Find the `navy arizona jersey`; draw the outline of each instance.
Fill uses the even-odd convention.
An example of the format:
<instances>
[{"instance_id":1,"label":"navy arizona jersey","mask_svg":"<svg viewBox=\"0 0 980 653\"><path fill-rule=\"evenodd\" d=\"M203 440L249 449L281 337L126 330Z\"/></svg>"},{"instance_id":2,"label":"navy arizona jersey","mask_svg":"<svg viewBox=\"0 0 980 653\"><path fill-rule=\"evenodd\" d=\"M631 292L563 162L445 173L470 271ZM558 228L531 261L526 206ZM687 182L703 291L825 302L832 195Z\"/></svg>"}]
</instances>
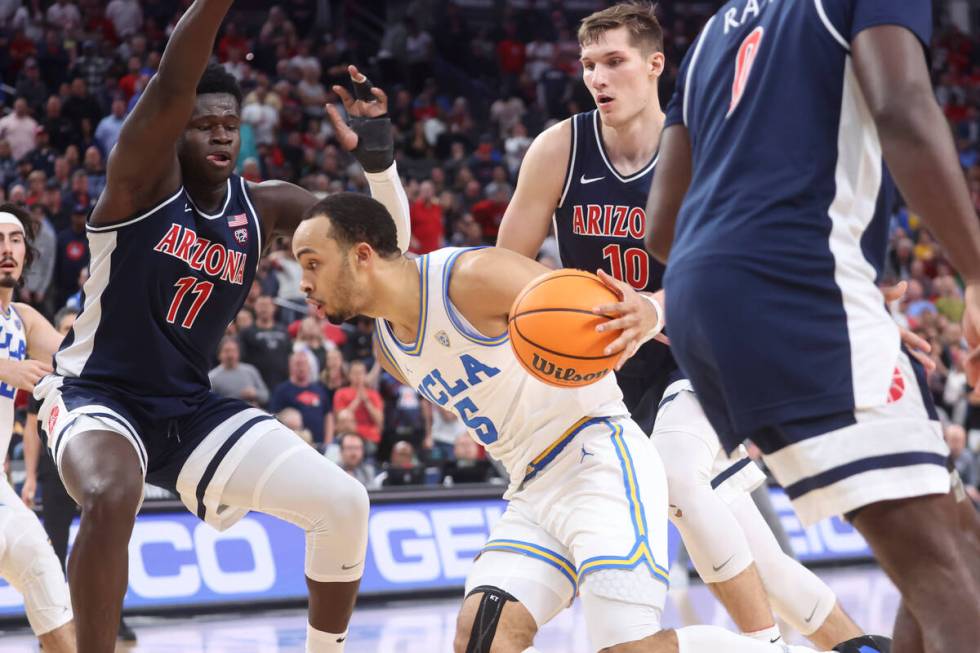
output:
<instances>
[{"instance_id":1,"label":"navy arizona jersey","mask_svg":"<svg viewBox=\"0 0 980 653\"><path fill-rule=\"evenodd\" d=\"M66 377L66 383L90 383L108 387L126 397L171 397L196 403L210 391L208 372L210 359L226 329L243 304L253 280L262 247L260 223L249 198L245 180L234 174L229 180L222 209L211 216L198 209L183 186L159 205L129 220L106 226L87 226L92 257L89 278L83 289L83 309L55 358L56 373Z\"/></svg>"},{"instance_id":2,"label":"navy arizona jersey","mask_svg":"<svg viewBox=\"0 0 980 653\"><path fill-rule=\"evenodd\" d=\"M882 24L906 27L926 46L931 34L931 8L929 0L801 0L794 2L731 0L710 19L684 59L665 125L685 124L689 132L693 158L692 181L679 215L665 281L672 320L685 324L684 333L671 335L675 353L686 373L696 366L707 367L706 377L738 376L726 370L745 369L744 377L720 384L718 393L725 396L732 430L744 434L762 426L881 404L887 394L899 348L898 332L885 311L875 282L884 249L886 225L881 219L889 186L876 130L849 58L851 42L862 30ZM742 340L723 331L743 319Z\"/></svg>"},{"instance_id":3,"label":"navy arizona jersey","mask_svg":"<svg viewBox=\"0 0 980 653\"><path fill-rule=\"evenodd\" d=\"M592 272L601 269L639 291L654 292L661 288L664 266L649 256L643 243L646 226L645 207L656 164L656 156L640 170L629 176L622 175L613 166L604 149L598 109L571 117L571 152L561 198L554 214L554 227L563 266ZM657 404L677 369L668 347L655 341L646 344L631 358L617 375L627 405L633 417L647 433L651 432Z\"/></svg>"}]
</instances>

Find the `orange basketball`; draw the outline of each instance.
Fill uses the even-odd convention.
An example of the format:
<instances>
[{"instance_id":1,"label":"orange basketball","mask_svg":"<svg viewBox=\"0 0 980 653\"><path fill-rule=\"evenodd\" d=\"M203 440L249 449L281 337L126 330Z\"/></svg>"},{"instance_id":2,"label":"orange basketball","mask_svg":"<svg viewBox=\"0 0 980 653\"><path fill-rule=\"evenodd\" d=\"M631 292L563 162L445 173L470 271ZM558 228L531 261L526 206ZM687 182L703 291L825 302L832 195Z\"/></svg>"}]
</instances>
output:
<instances>
[{"instance_id":1,"label":"orange basketball","mask_svg":"<svg viewBox=\"0 0 980 653\"><path fill-rule=\"evenodd\" d=\"M612 318L592 313L597 305L619 302L618 296L603 284L596 275L580 270L562 269L540 276L527 285L515 300L511 309L508 327L511 345L518 359L527 371L544 382L561 387L578 387L594 383L609 373L621 352L605 355L602 350L619 336L620 330L600 333L595 330L596 326Z\"/></svg>"}]
</instances>

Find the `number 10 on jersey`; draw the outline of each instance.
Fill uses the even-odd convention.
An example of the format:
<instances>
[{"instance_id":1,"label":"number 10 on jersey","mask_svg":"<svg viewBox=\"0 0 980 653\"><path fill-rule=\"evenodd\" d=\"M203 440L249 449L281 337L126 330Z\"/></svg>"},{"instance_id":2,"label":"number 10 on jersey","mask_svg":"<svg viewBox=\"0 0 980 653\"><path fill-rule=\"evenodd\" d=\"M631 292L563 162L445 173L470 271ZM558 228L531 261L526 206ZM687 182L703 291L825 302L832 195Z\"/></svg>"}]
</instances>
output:
<instances>
[{"instance_id":1,"label":"number 10 on jersey","mask_svg":"<svg viewBox=\"0 0 980 653\"><path fill-rule=\"evenodd\" d=\"M644 290L649 282L649 258L647 252L638 248L629 248L624 251L619 244L608 244L602 250L603 258L609 261L610 267L610 274L614 277L629 284L636 290Z\"/></svg>"},{"instance_id":2,"label":"number 10 on jersey","mask_svg":"<svg viewBox=\"0 0 980 653\"><path fill-rule=\"evenodd\" d=\"M183 328L191 329L200 311L209 298L214 286L210 281L199 280L195 277L190 276L181 278L174 284L177 290L169 308L166 318L169 323L176 324L177 314L184 299L189 292L195 296L186 315L180 323Z\"/></svg>"}]
</instances>

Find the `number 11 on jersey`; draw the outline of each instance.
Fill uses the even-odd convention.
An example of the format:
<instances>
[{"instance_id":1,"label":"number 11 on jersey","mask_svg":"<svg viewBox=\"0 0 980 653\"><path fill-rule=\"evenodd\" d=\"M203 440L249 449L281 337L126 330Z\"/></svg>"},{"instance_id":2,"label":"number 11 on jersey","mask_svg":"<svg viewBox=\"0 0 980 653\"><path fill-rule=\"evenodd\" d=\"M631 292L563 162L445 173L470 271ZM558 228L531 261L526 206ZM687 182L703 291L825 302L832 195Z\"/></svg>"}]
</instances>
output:
<instances>
[{"instance_id":1,"label":"number 11 on jersey","mask_svg":"<svg viewBox=\"0 0 980 653\"><path fill-rule=\"evenodd\" d=\"M211 295L214 285L211 281L199 280L194 276L180 278L175 284L177 291L172 301L166 318L169 323L175 324L180 306L189 291L196 295L186 315L182 321L181 326L188 329L192 327L201 309Z\"/></svg>"}]
</instances>

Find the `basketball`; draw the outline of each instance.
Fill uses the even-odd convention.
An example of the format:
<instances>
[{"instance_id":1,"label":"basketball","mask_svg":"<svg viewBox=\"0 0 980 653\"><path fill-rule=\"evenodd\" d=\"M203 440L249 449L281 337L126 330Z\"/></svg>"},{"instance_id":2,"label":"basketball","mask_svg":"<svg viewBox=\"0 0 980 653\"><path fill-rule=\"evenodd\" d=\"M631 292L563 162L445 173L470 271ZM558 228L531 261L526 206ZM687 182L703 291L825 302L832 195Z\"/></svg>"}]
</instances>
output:
<instances>
[{"instance_id":1,"label":"basketball","mask_svg":"<svg viewBox=\"0 0 980 653\"><path fill-rule=\"evenodd\" d=\"M541 381L559 387L580 387L596 382L611 371L621 351L605 355L603 350L618 337L620 331L596 332L595 327L612 318L592 313L596 306L620 301L619 297L594 274L580 270L562 269L540 276L527 285L517 297L511 309L508 327L511 344L517 358L526 370Z\"/></svg>"}]
</instances>

